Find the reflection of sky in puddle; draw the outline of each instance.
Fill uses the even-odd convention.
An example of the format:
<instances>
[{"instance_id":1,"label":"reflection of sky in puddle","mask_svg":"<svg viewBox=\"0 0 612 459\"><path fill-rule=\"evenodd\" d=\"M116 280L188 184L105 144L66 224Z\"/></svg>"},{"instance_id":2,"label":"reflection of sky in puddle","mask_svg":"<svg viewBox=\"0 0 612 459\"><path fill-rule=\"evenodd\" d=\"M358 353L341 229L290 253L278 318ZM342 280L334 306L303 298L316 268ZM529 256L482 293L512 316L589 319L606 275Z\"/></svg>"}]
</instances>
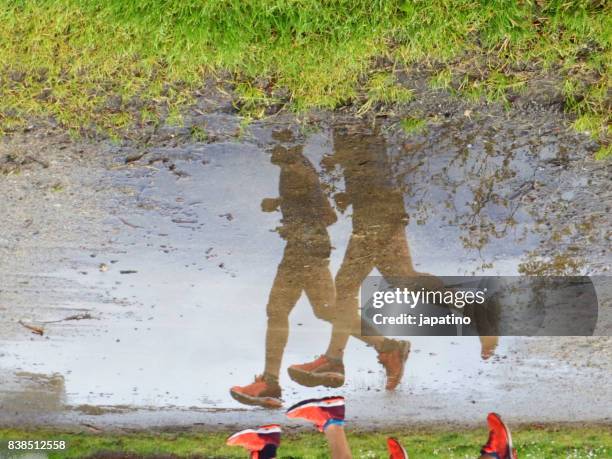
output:
<instances>
[{"instance_id":1,"label":"reflection of sky in puddle","mask_svg":"<svg viewBox=\"0 0 612 459\"><path fill-rule=\"evenodd\" d=\"M263 368L266 319L265 306L285 242L272 230L278 225L280 213L262 213L260 206L262 198L278 196L278 168L270 163L268 154L249 144L214 144L164 151L189 177L180 179L161 166L159 171L141 168L121 170L116 185L139 190L135 198L119 196L116 215L109 217L108 248L91 258L87 252L75 255L78 271L88 271L88 275L75 274L83 287L103 290L116 301L97 305L93 314L102 320L56 325L68 331L63 337L54 336L54 326L49 327L50 339L7 343L2 366L46 373L59 372L65 376L68 403L113 404L238 407L228 394L229 386L248 383ZM455 393L468 381L479 379L477 391L484 397L494 397L496 388L515 367L511 359L486 362L480 360L480 345L477 338L415 338L401 393ZM477 250L466 251L460 238L460 230L439 218L450 211L441 211L421 225L413 218L406 229L415 267L420 271L446 275L465 274L480 268L482 262ZM290 337L283 360L281 379L285 400L293 401L327 391L302 388L288 379L286 366L306 361L325 350L331 326L315 318L306 299L302 297L291 315ZM384 376L373 349L351 338L345 359L347 383L343 390L367 400L384 390ZM486 248L488 259L496 259L489 273L516 274L521 247L506 240L494 241ZM342 261L351 231L351 218L345 214L329 229L333 247L330 268L335 274ZM326 134L312 135L303 152L317 168L324 153L332 149ZM502 339L498 354L509 354L516 340ZM442 206L443 193L436 194L432 184L431 206ZM440 168L446 159L442 156L429 166ZM107 263L109 272L99 272L98 263ZM53 274L74 278L74 270ZM135 274L119 274L119 270L137 270ZM426 182L412 184L416 188L430 185ZM84 306L75 300L74 307Z\"/></svg>"}]
</instances>

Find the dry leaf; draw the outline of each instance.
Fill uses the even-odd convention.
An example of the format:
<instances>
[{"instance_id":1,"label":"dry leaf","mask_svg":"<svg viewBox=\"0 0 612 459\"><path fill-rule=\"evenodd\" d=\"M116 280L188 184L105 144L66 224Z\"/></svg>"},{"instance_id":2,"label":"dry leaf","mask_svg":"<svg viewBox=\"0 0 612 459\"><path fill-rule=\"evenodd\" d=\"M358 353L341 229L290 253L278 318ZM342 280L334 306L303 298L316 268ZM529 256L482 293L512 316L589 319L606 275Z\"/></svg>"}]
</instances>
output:
<instances>
[{"instance_id":1,"label":"dry leaf","mask_svg":"<svg viewBox=\"0 0 612 459\"><path fill-rule=\"evenodd\" d=\"M42 336L44 335L44 329L41 327L36 326L27 324L22 321L19 321L19 324L28 329L34 334L36 334Z\"/></svg>"}]
</instances>

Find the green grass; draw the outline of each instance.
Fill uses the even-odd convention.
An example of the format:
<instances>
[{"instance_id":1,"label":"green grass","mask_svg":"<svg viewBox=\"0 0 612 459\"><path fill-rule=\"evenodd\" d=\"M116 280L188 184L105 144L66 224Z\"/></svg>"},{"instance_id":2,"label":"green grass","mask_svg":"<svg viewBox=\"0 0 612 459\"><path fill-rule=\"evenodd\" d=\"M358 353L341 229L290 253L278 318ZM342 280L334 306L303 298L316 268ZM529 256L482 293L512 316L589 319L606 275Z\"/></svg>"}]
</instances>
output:
<instances>
[{"instance_id":1,"label":"green grass","mask_svg":"<svg viewBox=\"0 0 612 459\"><path fill-rule=\"evenodd\" d=\"M427 124L425 120L417 118L412 117L408 117L401 120L400 124L403 130L408 134L414 134L422 132L427 129Z\"/></svg>"},{"instance_id":2,"label":"green grass","mask_svg":"<svg viewBox=\"0 0 612 459\"><path fill-rule=\"evenodd\" d=\"M70 445L66 452L49 454L49 458L81 458L104 451L127 452L143 455L164 454L174 454L180 457L197 456L215 458L245 458L244 451L238 448L223 446L227 433L130 434L126 435L96 434L69 434L56 431L27 431L6 429L0 431L0 443L15 439L64 440ZM442 459L475 458L487 435L484 429L455 432L425 432L349 433L349 441L355 458L385 458L385 440L387 436L394 436L401 440L409 452L411 459L438 458ZM553 459L572 458L608 458L612 453L612 433L609 427L591 428L525 428L513 431L513 437L521 458ZM284 434L280 458L328 458L327 446L322 435L316 433Z\"/></svg>"},{"instance_id":3,"label":"green grass","mask_svg":"<svg viewBox=\"0 0 612 459\"><path fill-rule=\"evenodd\" d=\"M599 149L596 155L596 158L602 160L602 159L611 158L612 156L612 145L607 145Z\"/></svg>"},{"instance_id":4,"label":"green grass","mask_svg":"<svg viewBox=\"0 0 612 459\"><path fill-rule=\"evenodd\" d=\"M403 104L413 100L413 91L399 85L394 74L387 72L377 72L370 76L365 86L364 101L358 113L364 113L379 105Z\"/></svg>"},{"instance_id":5,"label":"green grass","mask_svg":"<svg viewBox=\"0 0 612 459\"><path fill-rule=\"evenodd\" d=\"M200 126L193 125L190 129L190 134L192 139L196 142L206 142L208 138L208 135L204 128Z\"/></svg>"},{"instance_id":6,"label":"green grass","mask_svg":"<svg viewBox=\"0 0 612 459\"><path fill-rule=\"evenodd\" d=\"M393 70L413 66L430 69L437 86L449 86L453 76L458 81L456 91L473 99L505 101L508 92L520 90L535 71L560 77L568 111L576 116L575 128L586 131L603 142L604 150L609 143L610 35L612 31L610 8L604 0L337 0L328 3L315 0L77 0L0 0L0 133L23 125L29 117L52 117L76 133L115 130L152 123L168 115L177 123L181 112L207 77L234 86L236 105L249 117L265 116L265 106L281 102L297 112L317 107L331 109L350 103L358 104L360 113L386 105L408 102L414 94L394 78ZM391 63L381 67L378 60Z\"/></svg>"}]
</instances>

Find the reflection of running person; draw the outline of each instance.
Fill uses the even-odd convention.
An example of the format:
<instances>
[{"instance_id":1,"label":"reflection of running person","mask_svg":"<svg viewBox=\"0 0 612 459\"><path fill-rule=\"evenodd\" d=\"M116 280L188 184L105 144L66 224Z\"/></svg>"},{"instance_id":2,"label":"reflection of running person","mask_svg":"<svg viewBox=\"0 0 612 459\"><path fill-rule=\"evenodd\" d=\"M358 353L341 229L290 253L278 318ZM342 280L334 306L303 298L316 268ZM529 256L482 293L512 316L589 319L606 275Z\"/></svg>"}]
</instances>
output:
<instances>
[{"instance_id":1,"label":"reflection of running person","mask_svg":"<svg viewBox=\"0 0 612 459\"><path fill-rule=\"evenodd\" d=\"M345 405L343 397L336 396L302 401L291 407L287 412L288 418L303 419L314 424L326 437L332 459L352 459L351 451L344 431L345 417ZM269 425L254 429L248 429L234 434L226 441L229 446L241 446L249 451L251 459L271 459L276 458L276 452L280 445L281 435L281 425ZM504 424L499 415L491 412L487 418L489 429L489 437L487 443L482 447L480 459L517 459L517 454L512 445L511 433L508 427ZM390 459L408 459L408 453L395 438L387 438L387 447Z\"/></svg>"},{"instance_id":2,"label":"reflection of running person","mask_svg":"<svg viewBox=\"0 0 612 459\"><path fill-rule=\"evenodd\" d=\"M289 334L289 315L304 291L317 317L330 321L330 312L335 302L335 292L333 278L329 269L329 259L331 248L327 227L336 221L336 215L321 188L316 170L303 154L301 146L289 148L278 146L273 149L271 161L281 168L279 184L279 198L263 199L262 209L269 212L280 208L282 215L282 225L277 231L287 241L269 297L267 308L268 321L266 339L265 372L250 385L233 387L230 392L235 399L243 403L274 408L281 407L281 390L278 380L282 358Z\"/></svg>"},{"instance_id":3,"label":"reflection of running person","mask_svg":"<svg viewBox=\"0 0 612 459\"><path fill-rule=\"evenodd\" d=\"M403 194L393 182L393 176L386 152L385 140L367 127L352 133L348 128L342 127L334 130L334 154L324 159L323 166L327 169L333 169L337 163L343 170L346 192L337 194L334 198L340 211L344 212L352 204L352 216L353 230L342 265L336 276L336 317L330 342L326 353L311 363L290 366L289 371L291 378L306 386L324 385L334 387L330 382L344 379L343 354L350 335L356 336L374 347L387 375L386 389L392 390L400 383L411 343L374 336L361 336L361 325L358 294L362 283L375 267L386 279L409 278L419 276L432 279L432 285L439 286L436 278L418 272L414 269L405 233L408 217L404 207Z\"/></svg>"}]
</instances>

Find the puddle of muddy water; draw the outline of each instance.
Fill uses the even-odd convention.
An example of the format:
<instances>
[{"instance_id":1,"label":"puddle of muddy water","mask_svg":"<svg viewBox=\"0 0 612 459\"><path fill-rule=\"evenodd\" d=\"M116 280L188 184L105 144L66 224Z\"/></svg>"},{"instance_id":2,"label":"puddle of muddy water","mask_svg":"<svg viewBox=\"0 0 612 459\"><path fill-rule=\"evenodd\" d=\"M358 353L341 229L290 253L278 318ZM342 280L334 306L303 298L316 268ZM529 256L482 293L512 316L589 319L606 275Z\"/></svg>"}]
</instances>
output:
<instances>
[{"instance_id":1,"label":"puddle of muddy water","mask_svg":"<svg viewBox=\"0 0 612 459\"><path fill-rule=\"evenodd\" d=\"M44 338L2 340L1 367L9 371L62 375L66 405L157 407L244 408L228 394L231 386L248 384L263 371L266 357L267 304L272 304L270 327L280 333L268 345L268 367L274 368L283 357L278 379L286 403L339 390L303 387L287 376L288 365L307 362L325 351L333 326L313 314L313 308L324 308L331 278L335 278L338 295L350 296L355 287L343 285L340 270L351 280L373 273L416 271L441 275L489 274L514 275L543 238L540 217L523 205L540 176L538 159L529 145L516 145L507 132L468 136L460 127L401 142L367 126L340 126L307 136L254 127L256 141L228 142L153 149L139 162L112 170L109 178L117 192L107 211L105 245L87 251L68 249L65 256L72 261L48 274L77 283L84 293L95 291L101 300L83 299L79 290L67 295L62 307L87 310L94 319L47 324ZM576 410L558 377L572 373L574 380L585 380L562 362L535 360L521 354L522 340L502 337L494 357L483 361L478 338L414 338L404 381L393 396L384 390L385 378L374 347L351 337L345 354L346 384L341 390L354 403L355 417L365 418L368 406L379 404L398 416L458 420L494 409L513 409L513 417L532 413L530 402L536 392L544 410L553 393L571 404L576 419L603 417L589 402ZM568 415L555 408L541 416L564 421ZM288 343L283 348L284 318L290 309ZM0 403L7 403L7 391L0 390ZM534 390L530 382L536 378L544 384Z\"/></svg>"}]
</instances>

